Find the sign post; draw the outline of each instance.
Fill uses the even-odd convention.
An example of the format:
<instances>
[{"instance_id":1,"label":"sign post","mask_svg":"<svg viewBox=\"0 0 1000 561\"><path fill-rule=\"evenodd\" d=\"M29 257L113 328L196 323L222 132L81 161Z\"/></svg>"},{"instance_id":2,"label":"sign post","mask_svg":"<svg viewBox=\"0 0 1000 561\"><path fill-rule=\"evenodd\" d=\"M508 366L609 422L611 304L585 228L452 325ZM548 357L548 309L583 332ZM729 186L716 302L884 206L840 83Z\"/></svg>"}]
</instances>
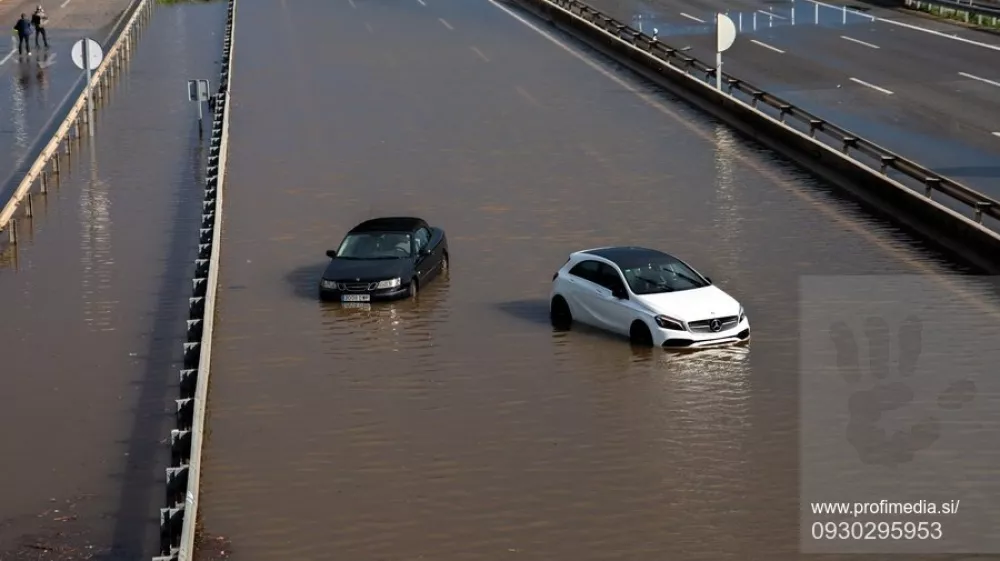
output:
<instances>
[{"instance_id":1,"label":"sign post","mask_svg":"<svg viewBox=\"0 0 1000 561\"><path fill-rule=\"evenodd\" d=\"M85 70L86 74L87 108L87 116L89 136L94 137L93 110L93 98L91 78L92 78L92 71L98 67L103 59L103 54L101 46L95 41L88 38L77 41L73 46L71 52L71 57L75 65L79 68Z\"/></svg>"},{"instance_id":2,"label":"sign post","mask_svg":"<svg viewBox=\"0 0 1000 561\"><path fill-rule=\"evenodd\" d=\"M729 17L721 13L717 13L717 43L716 66L716 85L718 90L722 91L722 68L723 64L722 57L722 53L730 48L734 42L737 34L735 24Z\"/></svg>"},{"instance_id":3,"label":"sign post","mask_svg":"<svg viewBox=\"0 0 1000 561\"><path fill-rule=\"evenodd\" d=\"M202 103L209 101L209 80L200 79L198 80L190 80L187 82L188 90L188 95L189 101L196 102L198 113L199 133L200 137L203 133L203 116Z\"/></svg>"}]
</instances>

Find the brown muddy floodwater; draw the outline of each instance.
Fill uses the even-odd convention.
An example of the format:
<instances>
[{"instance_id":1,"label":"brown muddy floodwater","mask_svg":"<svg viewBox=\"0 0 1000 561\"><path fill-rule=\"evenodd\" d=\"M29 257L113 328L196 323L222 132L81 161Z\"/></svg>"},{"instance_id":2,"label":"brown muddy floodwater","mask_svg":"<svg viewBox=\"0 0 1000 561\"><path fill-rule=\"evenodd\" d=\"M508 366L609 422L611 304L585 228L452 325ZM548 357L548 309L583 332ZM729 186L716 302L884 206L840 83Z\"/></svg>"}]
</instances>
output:
<instances>
[{"instance_id":1,"label":"brown muddy floodwater","mask_svg":"<svg viewBox=\"0 0 1000 561\"><path fill-rule=\"evenodd\" d=\"M485 1L355 2L241 0L237 26L231 161L227 187L220 304L210 400L210 430L201 517L207 532L230 540L237 560L546 560L798 559L798 278L804 274L941 274L957 270L904 235L837 200L801 173L603 63L585 63ZM606 244L647 244L684 256L744 302L756 329L751 348L684 355L633 351L625 341L584 329L555 334L546 321L550 277L573 250ZM357 222L377 214L416 214L448 230L452 260L450 276L422 290L418 301L358 309L318 303L315 287L330 248Z\"/></svg>"}]
</instances>

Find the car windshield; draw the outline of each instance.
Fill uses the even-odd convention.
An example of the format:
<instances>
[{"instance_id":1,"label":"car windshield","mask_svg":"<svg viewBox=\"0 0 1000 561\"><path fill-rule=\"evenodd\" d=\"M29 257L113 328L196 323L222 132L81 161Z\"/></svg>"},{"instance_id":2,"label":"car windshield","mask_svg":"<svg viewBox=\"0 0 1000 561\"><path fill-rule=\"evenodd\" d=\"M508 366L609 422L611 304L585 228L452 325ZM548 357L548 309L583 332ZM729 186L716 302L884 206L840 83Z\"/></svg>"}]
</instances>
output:
<instances>
[{"instance_id":1,"label":"car windshield","mask_svg":"<svg viewBox=\"0 0 1000 561\"><path fill-rule=\"evenodd\" d=\"M391 233L365 232L348 234L337 251L337 258L348 259L390 259L407 258L412 256L411 237L410 233L389 232Z\"/></svg>"},{"instance_id":2,"label":"car windshield","mask_svg":"<svg viewBox=\"0 0 1000 561\"><path fill-rule=\"evenodd\" d=\"M688 290L710 285L702 276L678 260L669 258L653 258L648 263L638 264L622 270L632 292L639 295Z\"/></svg>"}]
</instances>

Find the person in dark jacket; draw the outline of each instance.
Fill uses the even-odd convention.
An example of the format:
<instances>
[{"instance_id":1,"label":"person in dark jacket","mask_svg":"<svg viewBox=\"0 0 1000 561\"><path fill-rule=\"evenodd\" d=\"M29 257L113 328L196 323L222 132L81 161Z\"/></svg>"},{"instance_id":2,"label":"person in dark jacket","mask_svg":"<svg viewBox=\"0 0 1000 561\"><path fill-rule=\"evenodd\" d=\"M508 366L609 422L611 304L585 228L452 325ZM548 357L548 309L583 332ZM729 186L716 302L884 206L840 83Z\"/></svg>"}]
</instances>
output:
<instances>
[{"instance_id":1,"label":"person in dark jacket","mask_svg":"<svg viewBox=\"0 0 1000 561\"><path fill-rule=\"evenodd\" d=\"M47 40L47 35L46 28L48 20L48 17L41 5L38 5L30 20L35 31L35 40L36 48L40 48L39 39L41 38L46 49L49 47Z\"/></svg>"},{"instance_id":2,"label":"person in dark jacket","mask_svg":"<svg viewBox=\"0 0 1000 561\"><path fill-rule=\"evenodd\" d=\"M29 38L32 32L32 28L31 21L27 18L26 14L22 13L20 18L14 26L14 30L17 32L18 40L18 53L22 54L23 50L27 50L27 55L31 55Z\"/></svg>"}]
</instances>

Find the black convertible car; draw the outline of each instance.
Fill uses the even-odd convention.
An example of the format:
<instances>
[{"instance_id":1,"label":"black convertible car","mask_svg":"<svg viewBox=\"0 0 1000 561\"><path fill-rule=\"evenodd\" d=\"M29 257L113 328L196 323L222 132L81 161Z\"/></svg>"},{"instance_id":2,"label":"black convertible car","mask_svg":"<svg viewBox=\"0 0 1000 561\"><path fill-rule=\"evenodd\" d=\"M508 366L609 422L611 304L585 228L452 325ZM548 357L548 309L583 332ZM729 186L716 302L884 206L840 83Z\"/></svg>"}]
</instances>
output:
<instances>
[{"instance_id":1,"label":"black convertible car","mask_svg":"<svg viewBox=\"0 0 1000 561\"><path fill-rule=\"evenodd\" d=\"M416 296L419 290L448 267L448 247L445 231L429 226L423 219L411 217L385 217L364 221L349 231L336 251L326 251L331 260L322 277L319 287L320 298L324 300L338 300L344 302L367 302Z\"/></svg>"}]
</instances>

